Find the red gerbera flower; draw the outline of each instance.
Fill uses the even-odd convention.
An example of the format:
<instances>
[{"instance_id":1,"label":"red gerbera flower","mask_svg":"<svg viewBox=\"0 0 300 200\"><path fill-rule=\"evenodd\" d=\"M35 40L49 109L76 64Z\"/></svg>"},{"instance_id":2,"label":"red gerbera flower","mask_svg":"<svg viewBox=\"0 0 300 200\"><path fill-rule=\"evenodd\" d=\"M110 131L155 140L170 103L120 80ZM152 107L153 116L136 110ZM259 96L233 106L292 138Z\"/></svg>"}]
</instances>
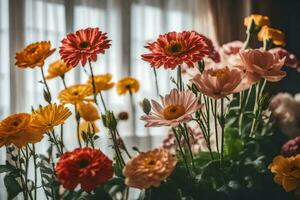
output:
<instances>
[{"instance_id":1,"label":"red gerbera flower","mask_svg":"<svg viewBox=\"0 0 300 200\"><path fill-rule=\"evenodd\" d=\"M69 66L75 67L80 61L84 67L87 61L97 61L97 54L104 54L105 50L109 48L111 44L107 37L107 33L102 33L104 32L99 31L99 28L88 28L86 29L82 29L75 32L77 33L69 33L66 38L61 41L62 45L59 52L63 61Z\"/></svg>"},{"instance_id":2,"label":"red gerbera flower","mask_svg":"<svg viewBox=\"0 0 300 200\"><path fill-rule=\"evenodd\" d=\"M62 155L56 165L55 169L57 178L64 188L71 190L73 190L79 183L84 191L89 192L93 190L98 184L102 184L113 176L112 161L105 155L99 150L87 147L85 148L78 148L71 152L67 152Z\"/></svg>"},{"instance_id":3,"label":"red gerbera flower","mask_svg":"<svg viewBox=\"0 0 300 200\"><path fill-rule=\"evenodd\" d=\"M145 54L142 55L142 59L150 63L152 67L160 68L163 65L165 69L169 68L173 69L180 64L185 63L190 67L194 67L194 63L200 60L209 55L212 48L208 42L208 38L202 35L201 35L194 31L188 32L189 31L184 31L179 33L175 32L170 32L163 35L160 35L156 42L150 43L144 47L151 51L151 53Z\"/></svg>"}]
</instances>

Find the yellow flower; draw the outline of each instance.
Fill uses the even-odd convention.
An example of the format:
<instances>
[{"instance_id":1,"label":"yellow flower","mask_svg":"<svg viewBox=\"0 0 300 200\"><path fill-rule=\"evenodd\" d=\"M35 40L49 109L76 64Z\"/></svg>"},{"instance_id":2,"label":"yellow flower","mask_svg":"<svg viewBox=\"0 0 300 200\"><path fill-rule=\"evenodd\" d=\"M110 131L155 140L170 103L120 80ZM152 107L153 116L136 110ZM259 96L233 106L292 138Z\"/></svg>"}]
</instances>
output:
<instances>
[{"instance_id":1,"label":"yellow flower","mask_svg":"<svg viewBox=\"0 0 300 200\"><path fill-rule=\"evenodd\" d=\"M45 59L51 55L55 50L56 49L51 49L51 45L50 41L41 41L43 42L39 42L33 43L24 48L23 50L15 54L17 55L15 57L16 61L16 65L21 68L25 68L28 67L33 68L39 66L37 67L42 67L44 64Z\"/></svg>"},{"instance_id":2,"label":"yellow flower","mask_svg":"<svg viewBox=\"0 0 300 200\"><path fill-rule=\"evenodd\" d=\"M67 67L67 66L62 60L58 60L54 62L49 65L48 71L48 75L46 77L47 80L55 78L55 77L62 76L67 72L73 68L71 67Z\"/></svg>"},{"instance_id":3,"label":"yellow flower","mask_svg":"<svg viewBox=\"0 0 300 200\"><path fill-rule=\"evenodd\" d=\"M259 33L258 34L258 39L259 41L270 40L276 45L280 46L284 46L285 45L285 41L283 32L277 29L274 29L267 26L263 26Z\"/></svg>"},{"instance_id":4,"label":"yellow flower","mask_svg":"<svg viewBox=\"0 0 300 200\"><path fill-rule=\"evenodd\" d=\"M70 110L62 105L53 104L49 104L48 106L42 107L37 110L33 112L32 117L32 121L31 123L33 127L39 128L43 128L48 131L48 130L52 130L54 126L57 126L64 123L65 120L72 114Z\"/></svg>"},{"instance_id":5,"label":"yellow flower","mask_svg":"<svg viewBox=\"0 0 300 200\"><path fill-rule=\"evenodd\" d=\"M256 24L256 29L258 29L263 26L265 25L269 25L270 24L269 20L270 19L266 16L261 15L253 14L245 18L244 19L244 24L247 28L248 27L252 24L251 23L253 19L255 26Z\"/></svg>"},{"instance_id":6,"label":"yellow flower","mask_svg":"<svg viewBox=\"0 0 300 200\"><path fill-rule=\"evenodd\" d=\"M25 146L29 143L36 143L40 141L43 137L44 129L35 128L31 126L31 122L32 118L30 114L26 113L21 113L17 114L11 115L4 119L5 120L0 121L0 147L4 145L6 145L13 144L19 148Z\"/></svg>"},{"instance_id":7,"label":"yellow flower","mask_svg":"<svg viewBox=\"0 0 300 200\"><path fill-rule=\"evenodd\" d=\"M127 93L127 92L131 93L135 93L138 92L138 91L140 87L139 81L131 77L126 77L122 79L117 82L116 86L118 95L122 95Z\"/></svg>"},{"instance_id":8,"label":"yellow flower","mask_svg":"<svg viewBox=\"0 0 300 200\"><path fill-rule=\"evenodd\" d=\"M77 107L80 116L86 121L91 122L95 121L99 119L100 119L100 117L98 113L97 108L91 103L85 103L81 102L77 104L78 108Z\"/></svg>"},{"instance_id":9,"label":"yellow flower","mask_svg":"<svg viewBox=\"0 0 300 200\"><path fill-rule=\"evenodd\" d=\"M90 133L95 134L100 132L99 128L97 126L94 122L90 122L85 121L81 122L79 127L80 135L80 139L82 139L82 136L84 132L86 133Z\"/></svg>"},{"instance_id":10,"label":"yellow flower","mask_svg":"<svg viewBox=\"0 0 300 200\"><path fill-rule=\"evenodd\" d=\"M142 189L146 189L152 187L150 186L158 187L163 180L170 176L175 167L177 162L176 157L171 154L168 150L162 149L156 149L143 153L143 152L138 155L130 160L123 169L123 173L125 177L125 183L127 186Z\"/></svg>"},{"instance_id":11,"label":"yellow flower","mask_svg":"<svg viewBox=\"0 0 300 200\"><path fill-rule=\"evenodd\" d=\"M103 90L107 90L111 89L114 85L114 84L115 83L111 82L112 78L112 75L110 74L100 74L102 75L98 75L94 76L94 78L96 90L97 93L103 91ZM92 77L90 77L87 83L89 84L93 84L92 81Z\"/></svg>"},{"instance_id":12,"label":"yellow flower","mask_svg":"<svg viewBox=\"0 0 300 200\"><path fill-rule=\"evenodd\" d=\"M87 97L92 95L92 86L87 84L76 84L72 86L71 86L66 89L63 90L59 93L58 98L59 99L61 103L65 104L69 103L72 104L76 104L80 102L87 101L92 101L91 99L87 99Z\"/></svg>"},{"instance_id":13,"label":"yellow flower","mask_svg":"<svg viewBox=\"0 0 300 200\"><path fill-rule=\"evenodd\" d=\"M288 192L292 191L296 189L300 186L300 155L295 156L291 157L286 157L286 158L280 155L281 156L276 156L273 160L273 161L269 166L270 171L275 174L274 181L278 184L282 185L285 191Z\"/></svg>"}]
</instances>

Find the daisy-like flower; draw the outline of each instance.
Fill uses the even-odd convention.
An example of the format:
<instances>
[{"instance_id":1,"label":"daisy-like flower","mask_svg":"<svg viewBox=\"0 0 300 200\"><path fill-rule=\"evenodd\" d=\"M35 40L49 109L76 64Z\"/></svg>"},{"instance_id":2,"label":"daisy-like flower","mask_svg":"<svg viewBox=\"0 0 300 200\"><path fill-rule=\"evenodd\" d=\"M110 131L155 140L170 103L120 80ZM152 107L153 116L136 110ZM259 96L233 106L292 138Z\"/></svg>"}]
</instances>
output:
<instances>
[{"instance_id":1,"label":"daisy-like flower","mask_svg":"<svg viewBox=\"0 0 300 200\"><path fill-rule=\"evenodd\" d=\"M67 118L71 116L71 111L67 108L62 105L58 105L54 103L55 104L50 104L44 107L42 107L37 110L33 111L32 117L32 121L31 123L33 127L46 129L44 130L48 131L51 130L56 126L63 124Z\"/></svg>"},{"instance_id":2,"label":"daisy-like flower","mask_svg":"<svg viewBox=\"0 0 300 200\"><path fill-rule=\"evenodd\" d=\"M194 67L194 63L202 59L210 54L211 48L210 44L207 42L208 40L205 36L201 35L193 31L191 32L185 31L177 33L178 32L170 32L163 35L160 35L157 41L148 44L145 48L149 49L151 53L145 54L142 55L142 59L150 63L152 67L158 68L162 66L166 69L170 68L173 69L180 65L184 63L188 65L190 68Z\"/></svg>"},{"instance_id":3,"label":"daisy-like flower","mask_svg":"<svg viewBox=\"0 0 300 200\"><path fill-rule=\"evenodd\" d=\"M61 103L65 104L69 103L72 104L76 104L80 102L87 101L92 101L92 99L88 99L87 97L91 96L93 93L92 86L87 84L76 84L74 85L69 87L63 90L59 93L58 98L59 99Z\"/></svg>"},{"instance_id":4,"label":"daisy-like flower","mask_svg":"<svg viewBox=\"0 0 300 200\"><path fill-rule=\"evenodd\" d=\"M31 122L32 118L30 114L26 113L21 113L17 114L11 115L1 121L0 122L0 147L4 145L6 145L13 144L19 148L25 146L29 143L36 143L40 141L43 137L44 129L36 128L35 128L31 126Z\"/></svg>"},{"instance_id":5,"label":"daisy-like flower","mask_svg":"<svg viewBox=\"0 0 300 200\"><path fill-rule=\"evenodd\" d=\"M140 87L139 81L131 77L125 77L117 82L116 86L118 95L123 95L127 93L134 93L138 92L138 91Z\"/></svg>"},{"instance_id":6,"label":"daisy-like flower","mask_svg":"<svg viewBox=\"0 0 300 200\"><path fill-rule=\"evenodd\" d=\"M197 74L191 81L196 85L197 89L203 93L204 94L212 98L217 99L223 98L230 94L238 92L244 89L248 89L251 85L243 84L243 88L241 88L244 73L240 70L236 68L223 67L225 68L214 69L210 69L204 70L202 74Z\"/></svg>"},{"instance_id":7,"label":"daisy-like flower","mask_svg":"<svg viewBox=\"0 0 300 200\"><path fill-rule=\"evenodd\" d=\"M276 156L273 160L273 161L269 166L270 171L275 174L274 181L278 184L282 185L284 189L286 192L290 192L296 189L300 186L300 155L295 156L286 158L280 155L281 156Z\"/></svg>"},{"instance_id":8,"label":"daisy-like flower","mask_svg":"<svg viewBox=\"0 0 300 200\"><path fill-rule=\"evenodd\" d=\"M98 113L97 109L93 104L88 102L88 103L81 102L77 104L78 106L78 110L79 114L85 121L92 122L97 120L101 118L100 117Z\"/></svg>"},{"instance_id":9,"label":"daisy-like flower","mask_svg":"<svg viewBox=\"0 0 300 200\"><path fill-rule=\"evenodd\" d=\"M114 86L114 82L111 82L112 78L112 75L110 74L100 74L102 75L98 75L94 76L95 88L97 93L103 91L109 90L110 89ZM93 84L92 77L89 78L87 83L89 84Z\"/></svg>"},{"instance_id":10,"label":"daisy-like flower","mask_svg":"<svg viewBox=\"0 0 300 200\"><path fill-rule=\"evenodd\" d=\"M47 81L48 80L55 78L59 76L64 76L65 73L72 69L71 67L67 67L67 66L62 60L58 60L54 62L49 65L48 70L48 75L46 77Z\"/></svg>"},{"instance_id":11,"label":"daisy-like flower","mask_svg":"<svg viewBox=\"0 0 300 200\"><path fill-rule=\"evenodd\" d=\"M91 192L96 186L96 185L101 184L112 178L113 174L112 161L104 154L100 150L87 147L85 148L77 148L71 152L67 152L62 155L55 166L55 170L57 178L64 188L71 190L75 189L76 186L80 184L81 189L87 192Z\"/></svg>"},{"instance_id":12,"label":"daisy-like flower","mask_svg":"<svg viewBox=\"0 0 300 200\"><path fill-rule=\"evenodd\" d=\"M16 61L15 65L16 65L21 68L25 68L29 67L31 68L38 67L42 67L44 64L45 59L51 55L55 50L56 49L51 49L51 45L50 41L41 41L43 42L39 42L33 43L29 45L19 52L18 53L17 52L15 57Z\"/></svg>"},{"instance_id":13,"label":"daisy-like flower","mask_svg":"<svg viewBox=\"0 0 300 200\"><path fill-rule=\"evenodd\" d=\"M99 30L99 28L87 28L79 30L74 33L69 33L66 38L63 39L61 43L62 43L59 53L60 53L61 57L67 65L73 67L78 66L79 62L84 66L88 60L89 62L97 60L97 54L104 54L106 49L110 48L110 41L107 37L106 34Z\"/></svg>"},{"instance_id":14,"label":"daisy-like flower","mask_svg":"<svg viewBox=\"0 0 300 200\"><path fill-rule=\"evenodd\" d=\"M179 123L183 123L188 122L192 120L192 114L194 113L202 107L202 104L199 104L199 99L190 91L179 91L176 89L172 89L170 93L164 97L161 97L162 106L154 100L151 101L152 105L152 111L147 115L141 116L141 120L147 121L145 127L150 127L167 126L176 127Z\"/></svg>"},{"instance_id":15,"label":"daisy-like flower","mask_svg":"<svg viewBox=\"0 0 300 200\"><path fill-rule=\"evenodd\" d=\"M257 80L261 79L259 78L264 78L269 81L274 82L280 81L280 80L286 76L286 72L281 70L284 65L285 58L281 59L278 56L271 53L267 51L260 49L249 49L247 50L242 50L239 54L242 62L242 66L244 70L254 78Z\"/></svg>"},{"instance_id":16,"label":"daisy-like flower","mask_svg":"<svg viewBox=\"0 0 300 200\"><path fill-rule=\"evenodd\" d=\"M125 177L125 184L131 187L142 189L146 189L152 186L159 187L160 183L168 177L169 177L175 167L177 162L176 157L169 153L169 151L164 149L156 149L143 153L143 152L129 161L123 169L123 173Z\"/></svg>"}]
</instances>

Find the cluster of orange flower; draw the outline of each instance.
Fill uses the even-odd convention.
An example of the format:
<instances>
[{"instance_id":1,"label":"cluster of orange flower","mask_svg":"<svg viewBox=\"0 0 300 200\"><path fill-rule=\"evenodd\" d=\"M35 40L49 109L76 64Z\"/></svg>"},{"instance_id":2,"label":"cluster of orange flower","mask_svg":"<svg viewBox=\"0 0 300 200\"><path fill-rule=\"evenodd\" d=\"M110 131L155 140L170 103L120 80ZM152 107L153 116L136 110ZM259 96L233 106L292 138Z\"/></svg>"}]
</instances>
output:
<instances>
[{"instance_id":1,"label":"cluster of orange flower","mask_svg":"<svg viewBox=\"0 0 300 200\"><path fill-rule=\"evenodd\" d=\"M48 66L48 75L44 76L43 68L46 60L56 49L51 49L51 42L39 42L31 44L16 55L16 65L21 68L31 68L40 67L45 88L44 96L49 105L41 107L30 114L22 113L9 116L0 122L0 146L13 144L19 148L39 142L45 133L53 132L55 126L62 125L71 114L70 110L65 106L70 103L75 109L75 116L77 123L77 138L80 147L70 152L62 152L55 168L56 175L60 183L67 189L74 190L79 184L85 192L91 192L98 184L102 184L114 175L112 161L88 141L86 147L82 147L81 141L86 139L84 133L89 133L93 135L99 131L95 123L101 117L106 128L112 137L117 162L121 165L127 186L144 189L156 187L172 173L177 163L176 157L166 149L155 149L138 155L132 158L129 154L130 161L125 165L119 145L121 139L117 129L117 121L113 113L107 110L101 93L116 87L118 95L131 94L138 92L140 88L139 82L131 77L125 77L114 84L111 74L93 74L92 62L96 62L98 54L103 54L111 45L106 33L101 32L98 28L88 28L69 34L63 40L60 49L61 60L56 61ZM239 59L239 64L233 67L225 65L220 68L204 68L189 81L195 89L184 89L181 74L181 65L185 65L189 68L196 68L194 63L201 63L207 58L212 60L216 63L220 62L220 56L214 48L211 40L195 31L171 32L159 36L158 40L150 43L145 47L151 52L142 55L142 59L150 63L153 68L178 69L177 89L172 89L169 94L161 97L161 104L153 100L143 102L143 108L146 114L140 118L145 121L147 127L167 126L171 128L176 136L178 127L194 120L193 115L203 108L210 109L210 106L205 106L197 94L201 93L209 100L214 100L217 107L217 101L221 100L222 109L220 113L223 118L223 100L229 95L243 91L250 88L261 80L268 81L280 81L286 74L282 69L285 59L268 52L265 45L270 42L276 45L285 45L284 38L282 32L268 27L270 21L266 16L252 15L245 19L244 23L248 30L248 37L252 30L259 30L258 39L264 42L265 49L247 49L248 38L243 48L238 49ZM86 82L69 86L65 82L65 75L80 63L84 68L87 62L90 68L90 76ZM60 105L51 102L52 100L47 81L60 76L65 88L58 95ZM97 95L101 97L102 105L105 111L102 116L98 112ZM223 155L224 131L224 125L219 122L222 129L222 143L220 156ZM272 173L278 171L276 167L271 166ZM185 158L186 154L182 151L182 158ZM280 179L281 175L277 175L276 181ZM190 151L191 160L193 161L193 155Z\"/></svg>"}]
</instances>

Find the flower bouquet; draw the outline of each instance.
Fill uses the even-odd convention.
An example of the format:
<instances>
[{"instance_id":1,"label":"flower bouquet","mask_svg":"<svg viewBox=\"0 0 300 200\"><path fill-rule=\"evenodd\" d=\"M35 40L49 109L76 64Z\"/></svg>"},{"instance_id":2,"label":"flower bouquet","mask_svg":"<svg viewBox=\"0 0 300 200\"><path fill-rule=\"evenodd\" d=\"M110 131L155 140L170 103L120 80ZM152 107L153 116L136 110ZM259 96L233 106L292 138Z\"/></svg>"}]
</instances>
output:
<instances>
[{"instance_id":1,"label":"flower bouquet","mask_svg":"<svg viewBox=\"0 0 300 200\"><path fill-rule=\"evenodd\" d=\"M166 70L177 70L177 76L170 78L174 88L167 94L161 94L159 100L142 100L140 109L145 113L140 119L145 122L145 126L153 128L164 126L170 128L161 146L143 153L136 147L130 152L123 141L118 126L119 121L131 117L125 112L117 116L106 104L102 94L115 86L119 95L128 95L132 99L141 86L134 77L126 77L113 84L111 74L94 74L93 62L110 47L111 43L106 34L97 28L89 28L70 33L62 40L59 52L62 59L49 65L47 77L44 73L45 60L56 50L51 48L51 43L46 41L31 44L16 54L16 65L20 68L39 68L41 72L45 105L34 106L31 113L19 113L11 115L0 121L0 146L6 146L7 154L7 162L0 166L0 172L5 173L4 180L9 200L19 195L26 199L135 199L132 188L139 188L138 199L145 200L174 200L178 199L201 200L219 199L223 200L258 199L295 199L299 197L300 175L300 138L296 136L298 129L289 130L289 126L297 127L297 110L300 104L292 96L282 94L270 101L270 96L265 91L266 82L277 82L287 75L281 68L286 66L295 68L299 67L298 58L281 47L285 44L283 33L270 27L268 16L252 15L244 19L247 37L246 42L234 41L216 49L209 38L194 31L170 32L159 36L156 41L148 43L145 47L149 52L142 55L142 59L150 64L154 71L157 91L159 94L158 70L162 67ZM110 159L94 142L99 139L97 123L100 119L105 129L105 134L109 135L114 153ZM64 141L63 127L66 120L71 117L73 112L75 124L74 136L78 142L78 148L69 149ZM65 77L72 69L80 65L88 76L86 82L73 85L66 85ZM57 94L58 103L54 102L48 85L50 79L60 78L65 88ZM44 138L48 140L47 154L41 154L36 151L36 144ZM251 43L258 38L263 47L251 48ZM30 166L34 166L33 174L29 174ZM288 132L287 136L281 132Z\"/></svg>"}]
</instances>

